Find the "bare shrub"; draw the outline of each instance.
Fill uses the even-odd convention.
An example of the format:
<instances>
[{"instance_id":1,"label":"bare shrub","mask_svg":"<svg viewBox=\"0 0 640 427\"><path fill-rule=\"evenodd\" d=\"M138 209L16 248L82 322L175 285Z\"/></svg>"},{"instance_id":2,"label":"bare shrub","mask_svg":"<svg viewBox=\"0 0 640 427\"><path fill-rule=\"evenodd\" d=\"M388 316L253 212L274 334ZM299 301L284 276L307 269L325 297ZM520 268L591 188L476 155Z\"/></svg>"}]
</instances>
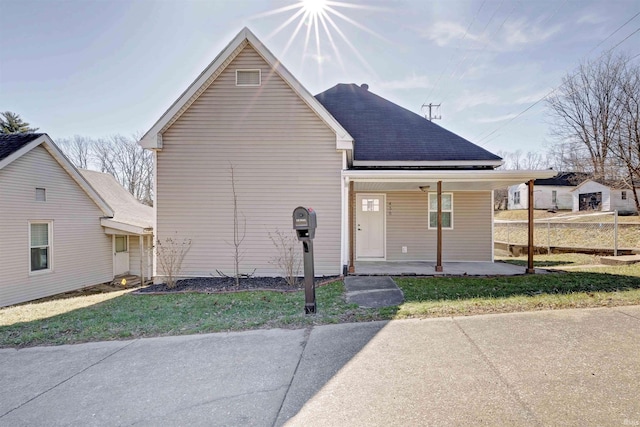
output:
<instances>
[{"instance_id":1,"label":"bare shrub","mask_svg":"<svg viewBox=\"0 0 640 427\"><path fill-rule=\"evenodd\" d=\"M183 261L190 249L192 241L189 239L183 239L181 243L177 238L167 237L164 241L158 240L156 245L157 261L166 279L165 282L168 288L174 288L182 270Z\"/></svg>"},{"instance_id":2,"label":"bare shrub","mask_svg":"<svg viewBox=\"0 0 640 427\"><path fill-rule=\"evenodd\" d=\"M293 286L297 285L297 279L300 271L301 261L299 253L296 249L298 241L296 235L292 232L286 232L276 229L276 231L268 233L270 239L277 250L277 255L272 258L270 263L278 268L285 279L288 285Z\"/></svg>"}]
</instances>

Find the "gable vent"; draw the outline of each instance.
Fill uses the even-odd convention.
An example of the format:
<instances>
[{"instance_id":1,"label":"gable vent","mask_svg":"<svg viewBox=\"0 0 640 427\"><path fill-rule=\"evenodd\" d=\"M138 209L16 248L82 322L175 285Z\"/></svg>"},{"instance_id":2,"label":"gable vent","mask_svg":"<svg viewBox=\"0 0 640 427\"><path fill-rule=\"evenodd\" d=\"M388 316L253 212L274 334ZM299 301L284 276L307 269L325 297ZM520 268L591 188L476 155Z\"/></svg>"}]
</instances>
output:
<instances>
[{"instance_id":1,"label":"gable vent","mask_svg":"<svg viewBox=\"0 0 640 427\"><path fill-rule=\"evenodd\" d=\"M252 69L250 70L236 70L236 86L261 86L261 69Z\"/></svg>"}]
</instances>

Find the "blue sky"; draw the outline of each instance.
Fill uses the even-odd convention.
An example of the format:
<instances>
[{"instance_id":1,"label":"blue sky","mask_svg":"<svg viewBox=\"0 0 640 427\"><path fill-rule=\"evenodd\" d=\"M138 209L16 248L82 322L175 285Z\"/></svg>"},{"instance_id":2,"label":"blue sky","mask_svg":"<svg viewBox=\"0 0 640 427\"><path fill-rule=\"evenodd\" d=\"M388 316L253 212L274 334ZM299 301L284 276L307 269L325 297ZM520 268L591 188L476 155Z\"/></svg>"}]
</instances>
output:
<instances>
[{"instance_id":1,"label":"blue sky","mask_svg":"<svg viewBox=\"0 0 640 427\"><path fill-rule=\"evenodd\" d=\"M513 119L561 83L562 76L587 59L594 59L610 48L630 56L640 54L640 13L638 0L532 0L528 1L496 0L385 0L332 2L331 8L342 15L329 14L342 35L328 22L331 40L321 25L317 40L313 26L306 44L307 24L294 36L299 18L280 29L297 10L300 0L94 0L1 0L0 29L0 111L11 110L55 139L79 135L97 138L119 133L126 135L146 131L243 27L247 25L313 95L340 83L367 83L371 91L419 114L424 103L442 104L438 124L492 151L543 151L550 140L549 119L543 101ZM276 13L270 13L289 6L293 9Z\"/></svg>"}]
</instances>

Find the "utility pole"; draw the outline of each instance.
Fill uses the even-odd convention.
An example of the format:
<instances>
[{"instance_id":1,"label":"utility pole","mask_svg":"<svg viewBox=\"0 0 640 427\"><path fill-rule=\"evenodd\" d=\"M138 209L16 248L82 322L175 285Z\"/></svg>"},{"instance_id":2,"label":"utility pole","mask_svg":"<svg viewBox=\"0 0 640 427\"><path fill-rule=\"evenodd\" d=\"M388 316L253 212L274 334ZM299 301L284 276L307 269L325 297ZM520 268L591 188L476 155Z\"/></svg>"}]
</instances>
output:
<instances>
[{"instance_id":1,"label":"utility pole","mask_svg":"<svg viewBox=\"0 0 640 427\"><path fill-rule=\"evenodd\" d=\"M439 115L437 116L434 114L432 114L432 109L436 108L440 109L441 104L434 104L430 103L428 104L424 104L423 103L422 108L428 108L428 115L424 115L426 116L424 117L430 121L437 120L443 118Z\"/></svg>"}]
</instances>

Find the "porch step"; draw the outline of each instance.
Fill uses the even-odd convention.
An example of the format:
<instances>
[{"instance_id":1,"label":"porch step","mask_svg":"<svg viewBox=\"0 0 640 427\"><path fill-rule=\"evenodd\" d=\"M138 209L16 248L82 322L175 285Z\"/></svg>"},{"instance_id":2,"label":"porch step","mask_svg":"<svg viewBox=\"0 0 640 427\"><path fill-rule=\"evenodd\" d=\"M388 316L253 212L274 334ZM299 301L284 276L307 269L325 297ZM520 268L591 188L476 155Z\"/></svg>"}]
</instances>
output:
<instances>
[{"instance_id":1,"label":"porch step","mask_svg":"<svg viewBox=\"0 0 640 427\"><path fill-rule=\"evenodd\" d=\"M609 256L601 257L600 260L601 263L607 265L627 265L634 264L640 262L640 255L625 255L621 256Z\"/></svg>"}]
</instances>

